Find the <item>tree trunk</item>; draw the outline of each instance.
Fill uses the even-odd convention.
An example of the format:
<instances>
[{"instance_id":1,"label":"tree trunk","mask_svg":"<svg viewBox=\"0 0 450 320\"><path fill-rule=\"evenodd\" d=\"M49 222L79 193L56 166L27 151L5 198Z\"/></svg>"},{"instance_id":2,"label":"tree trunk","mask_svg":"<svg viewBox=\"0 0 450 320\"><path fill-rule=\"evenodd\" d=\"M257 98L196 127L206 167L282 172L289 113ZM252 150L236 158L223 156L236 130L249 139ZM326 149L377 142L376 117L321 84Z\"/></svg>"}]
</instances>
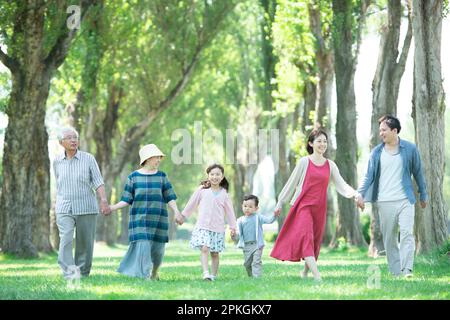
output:
<instances>
[{"instance_id":1,"label":"tree trunk","mask_svg":"<svg viewBox=\"0 0 450 320\"><path fill-rule=\"evenodd\" d=\"M22 1L11 15L4 17L10 20L14 34L7 40L8 54L4 53L0 47L0 61L11 70L12 78L12 88L6 111L8 118L8 125L5 135L5 144L3 160L3 183L0 204L0 215L3 219L2 242L2 251L24 257L37 257L37 250L51 251L49 214L50 208L50 166L48 154L48 136L45 125L46 101L49 93L50 81L56 69L63 63L77 29L68 29L65 20L52 21L55 27L50 31L54 45L46 49L47 43L52 43L44 30L44 24L48 3L39 3ZM92 2L81 1L80 22ZM65 15L66 7L57 6L55 16L59 18Z\"/></svg>"},{"instance_id":2,"label":"tree trunk","mask_svg":"<svg viewBox=\"0 0 450 320\"><path fill-rule=\"evenodd\" d=\"M412 27L410 21L410 8L408 8L408 29L404 41L402 52L400 56L398 50L400 35L400 28L403 9L400 0L389 0L388 5L388 23L381 28L381 34L379 54L377 68L372 85L373 97L372 106L370 149L372 150L379 142L379 128L378 119L382 116L387 114L396 115L397 111L397 104L400 82L404 72L412 36ZM380 252L384 252L384 246L381 231L377 204L375 202L372 206L370 233L370 242L368 254L372 257L377 257Z\"/></svg>"},{"instance_id":3,"label":"tree trunk","mask_svg":"<svg viewBox=\"0 0 450 320\"><path fill-rule=\"evenodd\" d=\"M314 122L316 105L317 91L317 84L310 81L306 80L304 84L304 90L303 94L304 100L304 105L302 117L302 125L304 134L307 136L314 127Z\"/></svg>"},{"instance_id":4,"label":"tree trunk","mask_svg":"<svg viewBox=\"0 0 450 320\"><path fill-rule=\"evenodd\" d=\"M415 39L414 73L413 109L416 142L421 155L423 169L427 186L427 192L429 197L427 207L423 209L417 208L415 229L417 246L417 253L423 253L428 252L445 243L447 239L447 210L443 196L445 124L445 96L442 83L441 64L441 41L443 1L439 0L420 1L413 0L413 31Z\"/></svg>"},{"instance_id":5,"label":"tree trunk","mask_svg":"<svg viewBox=\"0 0 450 320\"><path fill-rule=\"evenodd\" d=\"M271 80L275 78L275 68L278 58L274 53L273 42L273 36L272 25L275 19L277 1L273 0L259 0L264 10L264 17L261 21L260 27L261 27L262 44L261 48L262 52L262 61L264 76L264 80L263 101L262 105L264 111L272 110L273 101L272 92L276 89L277 85Z\"/></svg>"},{"instance_id":6,"label":"tree trunk","mask_svg":"<svg viewBox=\"0 0 450 320\"><path fill-rule=\"evenodd\" d=\"M281 117L278 121L277 127L279 130L279 148L278 152L279 158L279 167L275 169L275 194L279 195L284 185L287 181L290 174L289 170L288 155L288 148L286 139L287 133L288 117ZM282 226L283 225L290 207L287 203L283 208L281 213L278 219L278 231L280 231ZM295 163L292 165L295 166Z\"/></svg>"},{"instance_id":7,"label":"tree trunk","mask_svg":"<svg viewBox=\"0 0 450 320\"><path fill-rule=\"evenodd\" d=\"M38 250L51 251L51 246L49 240L50 181L49 176L50 165L47 146L48 136L45 125L45 106L48 95L50 78L48 73L42 73L42 65L36 61L24 67L24 71L13 75L13 86L7 110L8 120L8 126L6 130L3 163L3 180L1 206L1 214L4 218L4 225L2 250L8 253L15 254L21 257L38 257Z\"/></svg>"},{"instance_id":8,"label":"tree trunk","mask_svg":"<svg viewBox=\"0 0 450 320\"><path fill-rule=\"evenodd\" d=\"M95 126L97 121L93 115L97 114L97 96L98 86L97 79L99 75L102 59L105 52L105 48L102 35L104 26L104 8L103 1L97 1L92 8L92 13L89 18L85 32L85 49L86 53L84 57L83 72L81 78L81 86L77 93L76 100L73 105L69 106L68 112L71 125L80 133L80 148L88 152L92 152L93 139L92 138L93 134L92 130ZM91 110L95 111L92 115Z\"/></svg>"},{"instance_id":9,"label":"tree trunk","mask_svg":"<svg viewBox=\"0 0 450 320\"><path fill-rule=\"evenodd\" d=\"M320 4L317 0L308 4L308 8L310 27L315 39L316 54L315 57L318 73L319 80L317 90L317 94L315 116L314 122L316 127L320 127L325 128L329 133L331 128L331 121L330 117L331 113L331 103L334 75L334 60L333 49L328 47L327 43L329 42L331 32L330 27L324 31L321 19Z\"/></svg>"},{"instance_id":10,"label":"tree trunk","mask_svg":"<svg viewBox=\"0 0 450 320\"><path fill-rule=\"evenodd\" d=\"M233 180L233 184L234 192L235 199L243 199L244 196L247 191L248 187L246 189L245 184L245 169L244 165L237 163L234 166L234 172L235 176ZM240 201L235 201L234 204L234 208L236 216L237 217L241 216L242 214L241 204Z\"/></svg>"},{"instance_id":11,"label":"tree trunk","mask_svg":"<svg viewBox=\"0 0 450 320\"><path fill-rule=\"evenodd\" d=\"M354 9L349 1L341 0L333 0L334 47L335 59L335 72L336 78L337 100L336 137L337 142L336 159L336 163L344 180L355 188L357 184L357 172L356 168L357 156L356 116L354 84L354 76L356 68L356 64L359 48L361 30L368 4L364 1L360 10L360 24L357 29L356 34L357 48L355 54L353 47L354 43L353 38L355 36L353 31L352 14ZM359 219L359 213L353 199L348 199L338 196L338 204L339 208L336 228L336 232L332 241L332 246L336 247L338 244L338 239L342 237L350 244L358 246L362 246L367 245L363 237Z\"/></svg>"},{"instance_id":12,"label":"tree trunk","mask_svg":"<svg viewBox=\"0 0 450 320\"><path fill-rule=\"evenodd\" d=\"M321 20L321 8L320 4L317 0L308 4L310 27L316 41L316 63L318 71L319 83L318 81L314 124L315 128L324 128L331 135L331 103L334 75L334 61L333 50L327 46L330 36L325 35L331 33L330 30L323 31L323 24ZM335 213L333 192L332 194L330 186L327 193L327 213L325 230L322 243L326 245L330 244L334 233L333 224ZM335 149L330 138L328 145L326 157L334 160Z\"/></svg>"},{"instance_id":13,"label":"tree trunk","mask_svg":"<svg viewBox=\"0 0 450 320\"><path fill-rule=\"evenodd\" d=\"M59 249L60 239L59 234L59 230L57 226L56 219L56 215L53 207L52 210L50 212L50 241L53 248L58 249Z\"/></svg>"},{"instance_id":14,"label":"tree trunk","mask_svg":"<svg viewBox=\"0 0 450 320\"><path fill-rule=\"evenodd\" d=\"M117 175L110 172L110 158L113 152L112 146L112 142L117 126L119 106L124 95L123 90L114 83L108 88L108 103L101 122L101 127L97 122L94 135L94 139L96 142L96 158L99 166L104 176L105 187L108 203L111 200L112 190ZM114 245L117 238L117 232L118 216L115 214L106 217L102 215L97 218L97 241L105 241L109 245Z\"/></svg>"},{"instance_id":15,"label":"tree trunk","mask_svg":"<svg viewBox=\"0 0 450 320\"><path fill-rule=\"evenodd\" d=\"M44 8L38 8L27 13L27 8L17 14L25 25L17 26L15 30L26 35L22 42L23 49L29 49L27 58L10 58L12 63L8 66L8 60L1 59L11 70L12 78L12 89L6 111L8 118L8 125L5 136L3 163L3 181L0 214L3 218L2 243L2 248L4 252L15 254L21 257L38 257L38 250L50 251L49 233L50 186L49 173L50 165L48 155L48 136L45 125L45 107L49 91L50 73L41 59L44 21L43 14Z\"/></svg>"}]
</instances>

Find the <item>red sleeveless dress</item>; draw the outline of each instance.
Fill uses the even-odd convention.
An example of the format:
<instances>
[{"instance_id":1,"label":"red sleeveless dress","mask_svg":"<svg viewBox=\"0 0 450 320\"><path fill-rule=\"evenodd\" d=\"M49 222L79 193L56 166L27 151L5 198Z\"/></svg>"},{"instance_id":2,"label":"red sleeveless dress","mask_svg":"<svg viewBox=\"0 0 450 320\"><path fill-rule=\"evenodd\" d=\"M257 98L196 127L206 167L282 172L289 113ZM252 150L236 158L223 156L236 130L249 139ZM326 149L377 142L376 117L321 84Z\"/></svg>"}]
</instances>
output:
<instances>
[{"instance_id":1,"label":"red sleeveless dress","mask_svg":"<svg viewBox=\"0 0 450 320\"><path fill-rule=\"evenodd\" d=\"M330 166L328 160L321 166L317 166L310 159L301 193L291 208L281 229L271 253L270 256L279 260L299 262L306 257L313 256L318 259L323 234L326 221L327 203L327 190L330 174Z\"/></svg>"}]
</instances>

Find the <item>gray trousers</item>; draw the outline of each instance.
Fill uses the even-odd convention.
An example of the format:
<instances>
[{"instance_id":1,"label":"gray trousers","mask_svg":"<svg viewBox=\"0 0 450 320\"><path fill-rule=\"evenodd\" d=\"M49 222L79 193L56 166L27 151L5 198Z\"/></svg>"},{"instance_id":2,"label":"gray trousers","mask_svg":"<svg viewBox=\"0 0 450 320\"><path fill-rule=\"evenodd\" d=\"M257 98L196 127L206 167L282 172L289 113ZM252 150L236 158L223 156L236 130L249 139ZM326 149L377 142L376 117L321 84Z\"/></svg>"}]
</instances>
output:
<instances>
[{"instance_id":1,"label":"gray trousers","mask_svg":"<svg viewBox=\"0 0 450 320\"><path fill-rule=\"evenodd\" d=\"M394 275L399 275L409 270L412 271L413 267L415 248L415 241L413 233L415 211L414 210L414 206L407 199L399 201L394 201L378 202L380 221L380 225L388 263L389 271ZM398 243L398 232L400 232L400 243Z\"/></svg>"},{"instance_id":2,"label":"gray trousers","mask_svg":"<svg viewBox=\"0 0 450 320\"><path fill-rule=\"evenodd\" d=\"M257 242L252 242L248 243L245 243L243 250L244 256L244 265L248 274L248 276L253 277L260 277L262 274L262 262L261 258L262 256L263 248L258 248Z\"/></svg>"},{"instance_id":3,"label":"gray trousers","mask_svg":"<svg viewBox=\"0 0 450 320\"><path fill-rule=\"evenodd\" d=\"M77 215L62 213L58 213L56 216L56 222L59 230L60 242L58 257L58 263L62 270L64 276L70 275L67 267L75 266L79 267L82 276L88 276L91 270L94 244L97 214ZM76 229L75 238L75 258L73 255L73 237L75 228Z\"/></svg>"}]
</instances>

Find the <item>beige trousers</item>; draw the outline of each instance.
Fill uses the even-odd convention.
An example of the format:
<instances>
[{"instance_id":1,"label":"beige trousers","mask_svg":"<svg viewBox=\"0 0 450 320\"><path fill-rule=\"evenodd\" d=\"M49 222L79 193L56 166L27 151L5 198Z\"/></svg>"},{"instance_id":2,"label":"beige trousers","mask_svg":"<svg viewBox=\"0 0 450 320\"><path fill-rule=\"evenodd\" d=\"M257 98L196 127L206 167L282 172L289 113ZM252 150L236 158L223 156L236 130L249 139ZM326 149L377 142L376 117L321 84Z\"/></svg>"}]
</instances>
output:
<instances>
[{"instance_id":1,"label":"beige trousers","mask_svg":"<svg viewBox=\"0 0 450 320\"><path fill-rule=\"evenodd\" d=\"M415 241L413 233L415 212L414 206L407 199L399 201L394 201L378 202L380 221L380 225L388 263L389 271L394 275L399 275L413 270L413 266L415 249ZM398 241L398 235L400 231L400 241Z\"/></svg>"}]
</instances>

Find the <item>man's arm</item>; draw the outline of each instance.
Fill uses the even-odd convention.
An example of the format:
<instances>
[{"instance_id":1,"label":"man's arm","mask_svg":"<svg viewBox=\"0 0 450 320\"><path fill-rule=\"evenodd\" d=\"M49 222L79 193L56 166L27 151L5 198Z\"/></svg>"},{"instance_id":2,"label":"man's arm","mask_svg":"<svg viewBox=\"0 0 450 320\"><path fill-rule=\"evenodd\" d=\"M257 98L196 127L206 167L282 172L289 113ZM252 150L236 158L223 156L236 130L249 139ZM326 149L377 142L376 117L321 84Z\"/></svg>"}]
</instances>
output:
<instances>
[{"instance_id":1,"label":"man's arm","mask_svg":"<svg viewBox=\"0 0 450 320\"><path fill-rule=\"evenodd\" d=\"M375 164L374 166L375 148L371 153L368 163L365 175L362 182L357 190L357 194L355 196L355 200L357 204L358 207L362 210L364 210L365 206L364 202L364 198L369 188L374 181L375 177Z\"/></svg>"},{"instance_id":2,"label":"man's arm","mask_svg":"<svg viewBox=\"0 0 450 320\"><path fill-rule=\"evenodd\" d=\"M104 185L102 185L98 187L96 191L97 195L100 200L100 209L102 214L106 216L112 213L108 203L107 199Z\"/></svg>"},{"instance_id":3,"label":"man's arm","mask_svg":"<svg viewBox=\"0 0 450 320\"><path fill-rule=\"evenodd\" d=\"M418 150L416 146L414 152L413 165L412 172L417 185L418 185L418 191L420 195L420 204L422 208L426 208L427 196L426 183L425 178L423 174L423 172L420 155Z\"/></svg>"}]
</instances>

